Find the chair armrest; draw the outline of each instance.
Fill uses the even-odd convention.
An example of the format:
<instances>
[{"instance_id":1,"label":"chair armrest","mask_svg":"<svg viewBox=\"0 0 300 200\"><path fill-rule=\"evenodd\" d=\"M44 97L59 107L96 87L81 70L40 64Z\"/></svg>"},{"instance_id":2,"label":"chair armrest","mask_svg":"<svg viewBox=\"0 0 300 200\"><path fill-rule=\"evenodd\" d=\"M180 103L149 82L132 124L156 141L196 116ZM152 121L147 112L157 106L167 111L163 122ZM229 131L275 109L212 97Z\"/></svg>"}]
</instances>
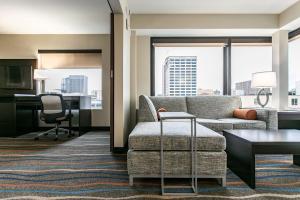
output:
<instances>
[{"instance_id":1,"label":"chair armrest","mask_svg":"<svg viewBox=\"0 0 300 200\"><path fill-rule=\"evenodd\" d=\"M255 109L257 112L257 119L266 122L267 129L274 130L278 130L278 115L277 110L269 108L255 108Z\"/></svg>"}]
</instances>

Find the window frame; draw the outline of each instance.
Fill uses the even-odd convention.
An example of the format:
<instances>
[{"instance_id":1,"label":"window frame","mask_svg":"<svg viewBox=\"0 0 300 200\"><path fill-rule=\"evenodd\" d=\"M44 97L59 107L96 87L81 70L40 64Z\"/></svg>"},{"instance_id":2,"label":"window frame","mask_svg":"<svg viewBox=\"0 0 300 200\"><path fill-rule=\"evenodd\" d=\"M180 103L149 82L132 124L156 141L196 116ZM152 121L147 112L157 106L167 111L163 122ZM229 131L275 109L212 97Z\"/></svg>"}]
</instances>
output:
<instances>
[{"instance_id":1,"label":"window frame","mask_svg":"<svg viewBox=\"0 0 300 200\"><path fill-rule=\"evenodd\" d=\"M223 95L231 95L231 43L268 43L272 44L272 37L150 37L150 50L151 48L150 55L150 91L151 97L155 95L155 44L160 43L178 43L176 44L185 43L224 43L223 52ZM300 30L299 33L300 35Z\"/></svg>"}]
</instances>

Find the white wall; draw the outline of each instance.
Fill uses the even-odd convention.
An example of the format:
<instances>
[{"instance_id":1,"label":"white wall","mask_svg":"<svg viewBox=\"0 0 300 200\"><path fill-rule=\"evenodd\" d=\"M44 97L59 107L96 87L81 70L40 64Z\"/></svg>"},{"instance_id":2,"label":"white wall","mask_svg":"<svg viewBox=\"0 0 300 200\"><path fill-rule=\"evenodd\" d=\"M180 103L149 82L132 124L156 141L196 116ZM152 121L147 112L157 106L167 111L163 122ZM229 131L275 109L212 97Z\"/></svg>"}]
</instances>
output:
<instances>
[{"instance_id":1,"label":"white wall","mask_svg":"<svg viewBox=\"0 0 300 200\"><path fill-rule=\"evenodd\" d=\"M276 72L277 78L277 87L272 89L273 102L273 106L278 109L283 110L288 108L288 60L288 31L282 30L273 34L272 39L272 70Z\"/></svg>"},{"instance_id":2,"label":"white wall","mask_svg":"<svg viewBox=\"0 0 300 200\"><path fill-rule=\"evenodd\" d=\"M295 4L284 11L279 15L279 26L280 28L285 27L289 27L289 24L292 25L293 21L297 20L300 16L300 2L295 3ZM297 28L299 27L294 27ZM299 23L298 24L299 26Z\"/></svg>"},{"instance_id":3,"label":"white wall","mask_svg":"<svg viewBox=\"0 0 300 200\"><path fill-rule=\"evenodd\" d=\"M78 34L74 35L45 35L47 34L39 35L31 35L27 34L25 35L0 35L0 59L37 58L38 53L38 49L102 49L103 75L102 74L103 96L103 110L93 110L92 115L92 126L110 126L110 58L110 34L96 34L82 35Z\"/></svg>"}]
</instances>

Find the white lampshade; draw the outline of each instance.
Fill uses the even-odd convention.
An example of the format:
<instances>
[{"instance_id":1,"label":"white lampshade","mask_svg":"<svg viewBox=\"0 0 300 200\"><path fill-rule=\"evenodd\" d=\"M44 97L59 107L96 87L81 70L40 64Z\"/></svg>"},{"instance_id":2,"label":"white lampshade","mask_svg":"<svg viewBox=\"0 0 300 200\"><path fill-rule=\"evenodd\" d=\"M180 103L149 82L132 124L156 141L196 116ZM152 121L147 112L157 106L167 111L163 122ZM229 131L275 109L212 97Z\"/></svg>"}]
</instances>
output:
<instances>
[{"instance_id":1,"label":"white lampshade","mask_svg":"<svg viewBox=\"0 0 300 200\"><path fill-rule=\"evenodd\" d=\"M252 78L251 87L254 88L269 88L276 87L276 73L271 71L265 71L267 72L262 72L254 73L252 74Z\"/></svg>"},{"instance_id":2,"label":"white lampshade","mask_svg":"<svg viewBox=\"0 0 300 200\"><path fill-rule=\"evenodd\" d=\"M34 79L37 80L46 80L47 78L47 77L43 75L43 70L39 69L35 69L34 72Z\"/></svg>"}]
</instances>

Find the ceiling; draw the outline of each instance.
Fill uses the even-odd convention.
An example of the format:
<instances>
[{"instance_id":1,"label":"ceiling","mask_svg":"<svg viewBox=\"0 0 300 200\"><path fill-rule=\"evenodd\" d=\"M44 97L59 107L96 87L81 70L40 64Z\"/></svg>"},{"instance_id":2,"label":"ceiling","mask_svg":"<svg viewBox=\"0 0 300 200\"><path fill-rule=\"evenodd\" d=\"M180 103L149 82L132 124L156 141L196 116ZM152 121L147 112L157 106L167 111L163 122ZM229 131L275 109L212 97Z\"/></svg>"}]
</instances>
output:
<instances>
[{"instance_id":1,"label":"ceiling","mask_svg":"<svg viewBox=\"0 0 300 200\"><path fill-rule=\"evenodd\" d=\"M0 0L0 34L105 34L110 33L110 14L111 12L107 0Z\"/></svg>"},{"instance_id":2,"label":"ceiling","mask_svg":"<svg viewBox=\"0 0 300 200\"><path fill-rule=\"evenodd\" d=\"M280 13L298 1L299 0L128 0L129 9L131 10L131 13L146 14L144 13L151 14L176 14L174 13L183 14L191 13L196 14L246 14L278 14Z\"/></svg>"}]
</instances>

